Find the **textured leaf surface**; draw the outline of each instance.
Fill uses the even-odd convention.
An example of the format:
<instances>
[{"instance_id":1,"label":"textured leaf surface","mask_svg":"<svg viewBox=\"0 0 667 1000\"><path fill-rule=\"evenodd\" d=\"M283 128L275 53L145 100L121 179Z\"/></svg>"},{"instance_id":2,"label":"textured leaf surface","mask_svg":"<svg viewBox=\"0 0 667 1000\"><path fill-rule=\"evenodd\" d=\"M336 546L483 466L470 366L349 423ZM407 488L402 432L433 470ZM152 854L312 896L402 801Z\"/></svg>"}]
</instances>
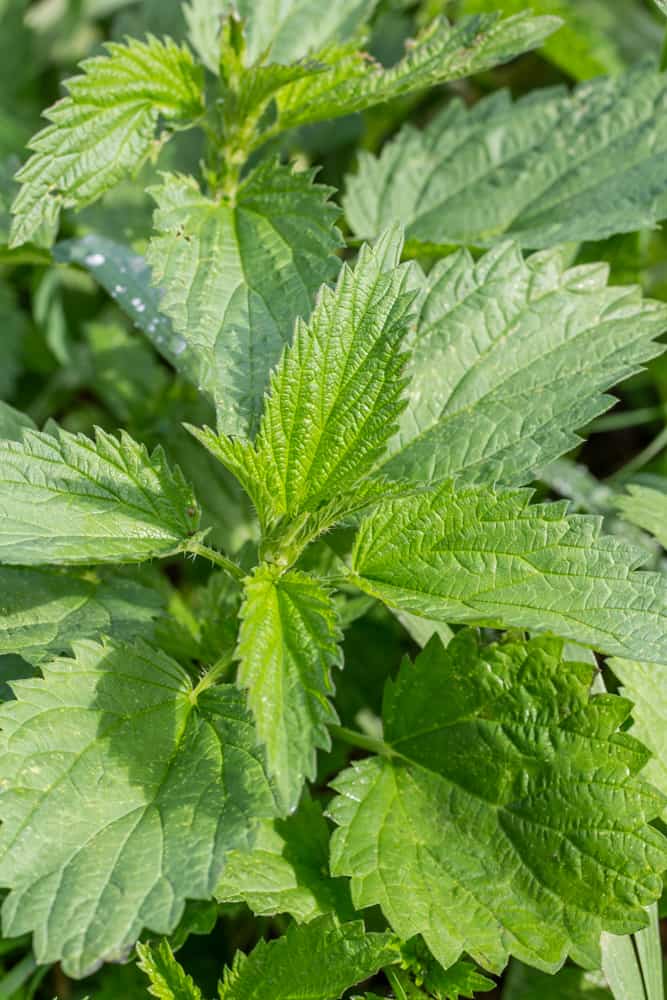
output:
<instances>
[{"instance_id":1,"label":"textured leaf surface","mask_svg":"<svg viewBox=\"0 0 667 1000\"><path fill-rule=\"evenodd\" d=\"M87 60L81 65L85 73L66 82L69 94L46 111L50 124L31 140L32 156L18 174L22 187L13 204L15 218L10 244L15 246L30 239L42 225L56 220L61 207L81 207L96 199L130 171L136 169L150 152L158 119L162 116L172 122L186 122L199 116L203 109L203 77L188 51L169 41L163 43L150 36L146 42L130 39L127 44L108 43L108 54Z\"/></svg>"},{"instance_id":2,"label":"textured leaf surface","mask_svg":"<svg viewBox=\"0 0 667 1000\"><path fill-rule=\"evenodd\" d=\"M138 965L148 977L150 982L147 992L161 1000L202 1000L202 994L190 976L186 974L179 962L175 959L168 941L163 939L153 947L146 944L137 943L137 951L140 959Z\"/></svg>"},{"instance_id":3,"label":"textured leaf surface","mask_svg":"<svg viewBox=\"0 0 667 1000\"><path fill-rule=\"evenodd\" d=\"M370 977L384 965L397 961L398 953L392 945L392 935L366 932L361 921L337 925L331 917L325 916L303 925L292 925L284 937L270 942L261 941L248 956L238 954L232 969L227 969L220 987L220 1000L264 1000L269 983L272 1000L337 1000L346 989Z\"/></svg>"},{"instance_id":4,"label":"textured leaf surface","mask_svg":"<svg viewBox=\"0 0 667 1000\"><path fill-rule=\"evenodd\" d=\"M644 777L667 796L667 668L665 664L633 661L616 658L609 661L609 665L621 683L621 693L633 703L632 714L633 721L632 734L644 743L651 752L652 756L645 768ZM663 812L663 818L667 818L667 807Z\"/></svg>"},{"instance_id":5,"label":"textured leaf surface","mask_svg":"<svg viewBox=\"0 0 667 1000\"><path fill-rule=\"evenodd\" d=\"M530 248L544 248L568 241L599 240L614 234L650 227L667 215L667 80L651 66L640 66L619 76L603 78L578 86L572 93L559 89L538 90L513 104L508 93L498 92L467 111L460 102L453 102L421 133L408 124L377 158L361 153L359 174L349 179L344 204L348 221L357 235L368 239L396 220L405 226L407 239L421 243L493 245L503 233Z\"/></svg>"},{"instance_id":6,"label":"textured leaf surface","mask_svg":"<svg viewBox=\"0 0 667 1000\"><path fill-rule=\"evenodd\" d=\"M352 563L359 587L390 605L427 618L449 622L475 622L552 632L607 653L667 662L667 579L661 574L634 570L646 555L613 537L600 535L601 519L581 515L567 516L567 503L529 504L530 491L456 490L447 485L418 495L383 503L361 523Z\"/></svg>"},{"instance_id":7,"label":"textured leaf surface","mask_svg":"<svg viewBox=\"0 0 667 1000\"><path fill-rule=\"evenodd\" d=\"M178 366L211 395L219 410L221 427L230 432L249 432L255 430L270 372L292 334L295 318L309 316L316 290L337 272L335 253L340 239L334 224L339 210L327 201L332 189L313 184L313 173L294 173L290 168L268 162L250 174L239 189L235 204L207 199L191 178L167 174L161 187L153 191L158 207L155 217L156 234L151 242L148 256L156 283L165 290L160 309L172 319L175 329L184 339Z\"/></svg>"},{"instance_id":8,"label":"textured leaf surface","mask_svg":"<svg viewBox=\"0 0 667 1000\"><path fill-rule=\"evenodd\" d=\"M541 44L559 25L558 19L549 17L535 18L524 12L514 17L502 19L496 14L466 18L452 26L443 18L436 20L417 40L397 64L389 68L373 63L349 46L317 54L320 60L331 65L331 70L313 78L286 86L276 96L278 121L272 132L348 114L453 80L477 73L506 61Z\"/></svg>"},{"instance_id":9,"label":"textured leaf surface","mask_svg":"<svg viewBox=\"0 0 667 1000\"><path fill-rule=\"evenodd\" d=\"M423 277L419 316L408 368L408 403L382 472L423 481L459 476L470 482L526 482L537 469L576 446L580 440L575 432L612 405L613 398L603 393L664 349L654 339L667 328L667 307L657 302L642 299L639 288L607 287L608 269L600 263L568 269L560 250L545 251L524 260L518 245L505 242L475 262L465 250L449 256Z\"/></svg>"},{"instance_id":10,"label":"textured leaf surface","mask_svg":"<svg viewBox=\"0 0 667 1000\"><path fill-rule=\"evenodd\" d=\"M401 340L407 329L407 313L413 297L407 290L411 268L398 266L403 242L394 231L382 237L374 248L363 247L354 271L344 265L335 290L323 288L309 323L298 322L292 345L286 349L272 378L255 445L219 441L220 457L244 480L264 522L297 516L335 498L342 499L374 467L396 427L403 404L401 397L404 384ZM206 445L215 450L217 442L204 438Z\"/></svg>"},{"instance_id":11,"label":"textured leaf surface","mask_svg":"<svg viewBox=\"0 0 667 1000\"><path fill-rule=\"evenodd\" d=\"M616 501L616 506L621 512L624 519L653 534L663 546L667 549L667 493L654 489L637 485L629 485L628 494L620 497Z\"/></svg>"},{"instance_id":12,"label":"textured leaf surface","mask_svg":"<svg viewBox=\"0 0 667 1000\"><path fill-rule=\"evenodd\" d=\"M286 820L279 819L260 828L253 850L231 852L214 895L220 902L245 902L256 915L266 916L287 912L301 923L320 915L333 912L343 919L353 914L346 880L329 877L329 827L324 819L319 804L306 795L302 799L298 812Z\"/></svg>"},{"instance_id":13,"label":"textured leaf surface","mask_svg":"<svg viewBox=\"0 0 667 1000\"><path fill-rule=\"evenodd\" d=\"M330 596L317 581L305 573L291 571L280 576L270 567L261 566L246 580L237 653L239 660L238 682L248 689L248 702L255 718L258 734L266 747L268 766L287 812L296 808L304 780L316 776L316 747L328 749L331 744L326 726L339 720L329 699L334 690L331 671L334 666L342 666L342 655L337 643L340 637L335 608Z\"/></svg>"},{"instance_id":14,"label":"textured leaf surface","mask_svg":"<svg viewBox=\"0 0 667 1000\"><path fill-rule=\"evenodd\" d=\"M473 632L460 633L445 650L435 637L413 665L406 661L396 682L387 685L383 712L386 754L356 763L333 782L339 795L329 810L339 828L332 841L332 872L351 876L353 901L360 907L378 904L403 940L421 932L432 953L446 968L465 950L484 967L500 972L510 954L553 972L568 952L587 965L598 962L601 927L623 934L646 924L644 907L661 893L660 871L667 865L667 841L647 824L661 808L661 798L634 775L647 759L641 744L615 731L628 714L629 702L606 695L588 701L591 667L562 662L560 642L550 639L481 648Z\"/></svg>"},{"instance_id":15,"label":"textured leaf surface","mask_svg":"<svg viewBox=\"0 0 667 1000\"><path fill-rule=\"evenodd\" d=\"M65 971L76 978L90 972L100 961L123 958L144 926L161 935L172 931L181 917L186 898L206 899L214 892L227 852L251 844L256 821L273 815L273 801L242 696L234 686L210 688L196 698L187 675L176 662L145 645L103 647L85 641L75 645L75 658L58 659L43 667L44 678L15 683L16 701L6 703L0 711L3 744L0 768L0 884L12 889L3 904L3 931L11 937L32 931L36 959L43 964L60 960Z\"/></svg>"},{"instance_id":16,"label":"textured leaf surface","mask_svg":"<svg viewBox=\"0 0 667 1000\"><path fill-rule=\"evenodd\" d=\"M443 969L438 963L433 963L426 973L424 985L437 1000L462 1000L467 997L471 1000L479 993L486 993L496 988L496 983L480 973L472 963L463 960L459 960L447 969Z\"/></svg>"},{"instance_id":17,"label":"textured leaf surface","mask_svg":"<svg viewBox=\"0 0 667 1000\"><path fill-rule=\"evenodd\" d=\"M645 6L636 0L531 0L532 13L555 15L563 20L562 27L545 41L542 52L553 63L576 79L582 80L608 73L618 73L635 59L652 51L657 55L661 49L660 25ZM500 9L507 15L522 11L524 7L523 0L464 0L463 11L472 14Z\"/></svg>"},{"instance_id":18,"label":"textured leaf surface","mask_svg":"<svg viewBox=\"0 0 667 1000\"><path fill-rule=\"evenodd\" d=\"M93 638L103 634L120 639L128 639L148 633L161 609L162 600L156 591L122 577L107 574L99 576L77 570L63 571L53 569L1 566L0 571L1 612L0 617L0 654L17 653L34 664L68 650L73 640Z\"/></svg>"},{"instance_id":19,"label":"textured leaf surface","mask_svg":"<svg viewBox=\"0 0 667 1000\"><path fill-rule=\"evenodd\" d=\"M135 562L177 551L198 528L199 512L191 490L177 470L170 470L160 449L151 455L124 432L118 439L98 429L95 440L60 430L52 434L27 430L20 442L0 440L0 561L11 564Z\"/></svg>"}]
</instances>

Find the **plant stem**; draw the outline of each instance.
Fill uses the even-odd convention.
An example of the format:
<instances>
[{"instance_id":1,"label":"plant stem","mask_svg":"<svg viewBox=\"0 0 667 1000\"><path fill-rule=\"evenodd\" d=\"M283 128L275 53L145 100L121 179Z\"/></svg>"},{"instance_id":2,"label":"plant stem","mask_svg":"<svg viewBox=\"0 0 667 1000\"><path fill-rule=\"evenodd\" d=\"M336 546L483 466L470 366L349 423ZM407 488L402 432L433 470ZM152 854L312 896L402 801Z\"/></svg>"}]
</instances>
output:
<instances>
[{"instance_id":1,"label":"plant stem","mask_svg":"<svg viewBox=\"0 0 667 1000\"><path fill-rule=\"evenodd\" d=\"M29 953L11 969L9 973L0 980L0 998L9 997L13 996L26 981L37 967L32 953Z\"/></svg>"},{"instance_id":2,"label":"plant stem","mask_svg":"<svg viewBox=\"0 0 667 1000\"><path fill-rule=\"evenodd\" d=\"M407 1000L407 995L398 975L394 969L390 967L388 967L383 970L395 995L396 1000Z\"/></svg>"},{"instance_id":3,"label":"plant stem","mask_svg":"<svg viewBox=\"0 0 667 1000\"><path fill-rule=\"evenodd\" d=\"M665 427L642 452L629 462L613 476L611 477L612 481L621 482L627 481L631 476L658 455L661 451L667 447L667 427Z\"/></svg>"},{"instance_id":4,"label":"plant stem","mask_svg":"<svg viewBox=\"0 0 667 1000\"><path fill-rule=\"evenodd\" d=\"M388 746L381 740L340 726L334 725L329 727L332 736L352 746L378 754L386 756L390 753Z\"/></svg>"},{"instance_id":5,"label":"plant stem","mask_svg":"<svg viewBox=\"0 0 667 1000\"><path fill-rule=\"evenodd\" d=\"M189 541L184 551L204 557L211 562L225 570L236 580L240 582L245 579L246 573L233 561L216 550L209 547L194 539Z\"/></svg>"},{"instance_id":6,"label":"plant stem","mask_svg":"<svg viewBox=\"0 0 667 1000\"><path fill-rule=\"evenodd\" d=\"M233 651L229 651L217 660L215 664L203 675L192 691L190 696L190 700L195 703L200 694L215 684L219 679L228 669L233 659Z\"/></svg>"}]
</instances>

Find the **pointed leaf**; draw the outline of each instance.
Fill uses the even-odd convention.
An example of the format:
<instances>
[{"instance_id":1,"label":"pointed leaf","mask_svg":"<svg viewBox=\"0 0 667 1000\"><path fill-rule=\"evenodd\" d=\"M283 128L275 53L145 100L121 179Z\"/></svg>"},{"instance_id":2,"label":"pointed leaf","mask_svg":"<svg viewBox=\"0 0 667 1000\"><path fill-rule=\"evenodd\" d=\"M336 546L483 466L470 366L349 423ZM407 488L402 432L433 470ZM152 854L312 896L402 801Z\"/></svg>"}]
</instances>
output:
<instances>
[{"instance_id":1,"label":"pointed leaf","mask_svg":"<svg viewBox=\"0 0 667 1000\"><path fill-rule=\"evenodd\" d=\"M444 649L436 636L413 665L405 661L396 683L387 684L383 713L386 753L353 765L333 782L338 794L329 811L340 828L332 839L332 871L352 878L352 899L358 907L378 904L402 939L421 933L435 957L447 968L465 950L484 967L499 973L510 954L554 972L568 953L589 966L599 962L600 930L626 933L646 924L645 906L661 894L660 872L667 864L667 840L648 824L662 806L661 798L635 776L647 758L641 744L615 732L628 713L629 703L609 695L588 699L592 668L562 661L562 644L554 638L482 647L472 631L463 631Z\"/></svg>"},{"instance_id":2,"label":"pointed leaf","mask_svg":"<svg viewBox=\"0 0 667 1000\"><path fill-rule=\"evenodd\" d=\"M148 257L155 281L165 291L160 306L184 339L177 366L211 396L219 408L220 427L230 432L247 434L255 430L270 372L292 334L295 318L309 316L316 290L337 272L337 260L333 255L339 244L339 235L334 224L339 210L327 201L332 189L313 184L313 172L297 174L287 167L267 162L252 172L242 184L234 202L206 198L191 178L166 174L162 186L152 191L158 206L155 216L156 235L150 242Z\"/></svg>"},{"instance_id":3,"label":"pointed leaf","mask_svg":"<svg viewBox=\"0 0 667 1000\"><path fill-rule=\"evenodd\" d=\"M334 666L342 667L342 655L338 645L340 637L335 608L330 596L316 580L304 573L292 571L279 576L275 568L262 565L246 580L237 653L240 663L237 681L249 690L248 703L254 715L259 736L266 746L268 767L274 778L286 811L293 811L298 803L304 780L314 778L316 771L316 748L330 749L327 725L339 720L329 699L334 690L331 671Z\"/></svg>"},{"instance_id":4,"label":"pointed leaf","mask_svg":"<svg viewBox=\"0 0 667 1000\"><path fill-rule=\"evenodd\" d=\"M628 494L617 498L614 505L620 510L624 519L653 534L665 549L667 546L667 492L638 485L629 485Z\"/></svg>"},{"instance_id":5,"label":"pointed leaf","mask_svg":"<svg viewBox=\"0 0 667 1000\"><path fill-rule=\"evenodd\" d=\"M368 239L396 220L406 227L406 240L435 245L470 244L489 247L504 233L529 248L544 248L568 241L599 240L611 235L651 227L667 215L667 132L662 111L667 103L667 78L645 64L616 77L606 77L581 85L572 92L554 89L533 92L513 104L507 92L498 92L467 111L459 101L451 104L421 133L408 124L377 158L361 153L359 173L348 181L345 209L348 221L356 235Z\"/></svg>"},{"instance_id":6,"label":"pointed leaf","mask_svg":"<svg viewBox=\"0 0 667 1000\"><path fill-rule=\"evenodd\" d=\"M466 250L442 260L422 280L420 310L408 368L408 404L401 417L400 429L382 469L384 474L424 481L460 476L468 482L513 483L530 481L536 470L578 445L577 431L615 402L605 391L633 373L665 348L654 340L667 328L667 306L642 298L639 289L607 285L608 268L598 263L568 269L561 250L544 251L525 260L516 244L504 243L475 262Z\"/></svg>"},{"instance_id":7,"label":"pointed leaf","mask_svg":"<svg viewBox=\"0 0 667 1000\"><path fill-rule=\"evenodd\" d=\"M237 955L233 968L226 970L219 988L220 1000L264 1000L269 983L272 1000L292 1000L297 997L306 997L310 1000L337 1000L345 990L375 974L382 966L396 962L399 956L390 934L366 933L360 921L339 925L328 915L303 925L292 925L284 937L270 942L261 941L248 956Z\"/></svg>"},{"instance_id":8,"label":"pointed leaf","mask_svg":"<svg viewBox=\"0 0 667 1000\"><path fill-rule=\"evenodd\" d=\"M75 646L75 657L53 661L43 668L45 678L15 682L16 699L1 708L2 750L0 769L0 883L11 890L3 905L3 931L9 937L31 932L38 963L61 961L65 972L77 978L91 972L102 960L121 960L144 927L163 935L175 929L187 899L207 899L212 894L229 850L251 845L257 820L272 816L274 804L241 695L233 685L207 689L197 696L180 665L148 646L104 646L82 641Z\"/></svg>"},{"instance_id":9,"label":"pointed leaf","mask_svg":"<svg viewBox=\"0 0 667 1000\"><path fill-rule=\"evenodd\" d=\"M123 432L118 439L98 429L94 440L60 430L50 434L26 430L20 442L0 440L0 562L15 564L134 562L179 551L198 528L199 512L191 490L177 469L171 470L159 448L152 455Z\"/></svg>"},{"instance_id":10,"label":"pointed leaf","mask_svg":"<svg viewBox=\"0 0 667 1000\"><path fill-rule=\"evenodd\" d=\"M200 116L203 110L203 75L188 51L169 40L163 43L150 36L145 43L132 38L125 44L107 43L107 55L87 59L82 65L83 74L67 81L68 95L45 112L51 123L32 139L30 145L34 152L17 176L23 185L13 204L14 221L10 245L16 246L30 239L44 222L56 221L61 207L81 207L93 201L129 172L135 170L150 153L159 116L171 122L186 122Z\"/></svg>"},{"instance_id":11,"label":"pointed leaf","mask_svg":"<svg viewBox=\"0 0 667 1000\"><path fill-rule=\"evenodd\" d=\"M667 796L667 668L666 664L634 661L615 658L609 661L609 665L621 684L621 693L632 702L632 734L647 746L652 755L645 769L645 778ZM667 806L662 817L667 820Z\"/></svg>"},{"instance_id":12,"label":"pointed leaf","mask_svg":"<svg viewBox=\"0 0 667 1000\"><path fill-rule=\"evenodd\" d=\"M148 976L150 983L147 992L161 1000L202 1000L201 991L175 958L168 941L163 938L156 946L152 947L146 944L138 943L137 950L139 957L138 967Z\"/></svg>"},{"instance_id":13,"label":"pointed leaf","mask_svg":"<svg viewBox=\"0 0 667 1000\"><path fill-rule=\"evenodd\" d=\"M428 618L450 622L472 622L552 632L603 652L667 662L667 579L661 574L634 570L646 555L615 538L600 535L600 518L567 514L567 503L529 504L530 491L493 491L485 488L460 490L446 486L382 504L361 523L352 562L358 586L392 606Z\"/></svg>"}]
</instances>

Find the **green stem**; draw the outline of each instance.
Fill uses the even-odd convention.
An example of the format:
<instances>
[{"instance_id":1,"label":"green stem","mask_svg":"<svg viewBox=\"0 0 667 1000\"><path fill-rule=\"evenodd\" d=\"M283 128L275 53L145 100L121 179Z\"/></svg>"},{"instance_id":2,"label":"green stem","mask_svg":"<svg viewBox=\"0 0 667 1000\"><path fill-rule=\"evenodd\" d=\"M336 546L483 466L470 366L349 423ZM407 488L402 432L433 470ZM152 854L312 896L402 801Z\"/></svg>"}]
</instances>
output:
<instances>
[{"instance_id":1,"label":"green stem","mask_svg":"<svg viewBox=\"0 0 667 1000\"><path fill-rule=\"evenodd\" d=\"M395 995L396 1000L408 1000L404 987L396 971L392 967L387 967L383 970Z\"/></svg>"},{"instance_id":2,"label":"green stem","mask_svg":"<svg viewBox=\"0 0 667 1000\"><path fill-rule=\"evenodd\" d=\"M647 464L663 450L667 447L667 427L665 427L643 451L628 463L612 477L612 481L621 482L625 482L636 472Z\"/></svg>"},{"instance_id":3,"label":"green stem","mask_svg":"<svg viewBox=\"0 0 667 1000\"><path fill-rule=\"evenodd\" d=\"M389 747L381 740L340 726L334 725L329 727L332 736L356 748L366 750L373 753L386 756L390 753Z\"/></svg>"},{"instance_id":4,"label":"green stem","mask_svg":"<svg viewBox=\"0 0 667 1000\"><path fill-rule=\"evenodd\" d=\"M9 973L0 980L0 998L12 997L27 980L37 967L35 959L30 952L17 964L13 967Z\"/></svg>"},{"instance_id":5,"label":"green stem","mask_svg":"<svg viewBox=\"0 0 667 1000\"><path fill-rule=\"evenodd\" d=\"M215 664L203 675L192 691L190 699L194 704L200 695L206 690L214 685L227 671L233 660L233 651L229 651L217 660Z\"/></svg>"},{"instance_id":6,"label":"green stem","mask_svg":"<svg viewBox=\"0 0 667 1000\"><path fill-rule=\"evenodd\" d=\"M240 582L245 579L246 574L237 564L221 553L207 546L196 540L192 539L188 543L184 551L201 556L223 569L228 573L236 580Z\"/></svg>"}]
</instances>

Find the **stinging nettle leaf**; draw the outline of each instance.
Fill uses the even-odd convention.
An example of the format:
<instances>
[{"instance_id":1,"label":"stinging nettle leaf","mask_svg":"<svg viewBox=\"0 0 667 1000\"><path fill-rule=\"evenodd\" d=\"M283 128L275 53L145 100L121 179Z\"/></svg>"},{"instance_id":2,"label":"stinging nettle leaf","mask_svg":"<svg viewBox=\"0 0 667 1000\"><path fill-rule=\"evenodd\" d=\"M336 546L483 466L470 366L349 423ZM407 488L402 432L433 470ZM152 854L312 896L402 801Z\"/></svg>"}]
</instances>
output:
<instances>
[{"instance_id":1,"label":"stinging nettle leaf","mask_svg":"<svg viewBox=\"0 0 667 1000\"><path fill-rule=\"evenodd\" d=\"M667 663L667 579L663 574L636 570L647 554L611 536L601 535L601 518L567 514L567 503L530 504L530 490L496 491L489 488L454 489L449 483L417 495L380 504L361 522L353 556L354 580L361 589L393 607L435 620L549 631L606 653Z\"/></svg>"},{"instance_id":2,"label":"stinging nettle leaf","mask_svg":"<svg viewBox=\"0 0 667 1000\"><path fill-rule=\"evenodd\" d=\"M61 207L81 207L93 201L145 160L154 144L156 127L161 116L169 123L189 124L203 112L203 74L186 49L169 40L162 42L150 35L146 42L130 39L127 44L107 43L107 54L89 59L82 64L83 74L67 81L68 94L45 112L51 124L35 135L29 144L34 153L16 176L23 184L12 206L14 217L10 246L17 246L32 238L44 223L55 223Z\"/></svg>"},{"instance_id":3,"label":"stinging nettle leaf","mask_svg":"<svg viewBox=\"0 0 667 1000\"><path fill-rule=\"evenodd\" d=\"M220 1000L264 1000L269 983L272 1000L291 1000L298 997L306 997L310 1000L336 1000L350 987L371 977L382 967L397 962L399 955L392 935L383 933L366 933L362 921L357 921L338 925L331 916L322 916L306 924L291 926L284 937L268 942L262 940L248 956L238 953L231 969L226 969L219 987Z\"/></svg>"},{"instance_id":4,"label":"stinging nettle leaf","mask_svg":"<svg viewBox=\"0 0 667 1000\"><path fill-rule=\"evenodd\" d=\"M629 712L629 702L606 694L589 700L591 667L563 662L561 642L548 638L482 647L473 632L465 630L444 649L436 636L413 664L406 660L396 681L387 684L383 711L386 752L353 765L333 782L338 795L329 810L339 828L332 840L332 872L352 877L352 899L358 907L379 904L400 938L421 934L434 955L446 968L465 950L484 967L499 972L511 954L550 972L558 968L567 954L590 967L599 964L599 939L603 927L622 935L647 924L644 907L661 894L660 872L667 864L667 840L648 824L662 808L662 797L635 776L648 757L640 743L617 731Z\"/></svg>"},{"instance_id":5,"label":"stinging nettle leaf","mask_svg":"<svg viewBox=\"0 0 667 1000\"><path fill-rule=\"evenodd\" d=\"M190 976L186 974L182 967L175 958L168 940L162 939L153 947L147 944L137 943L137 952L139 956L138 966L148 976L150 983L147 992L161 1000L202 1000L202 994Z\"/></svg>"},{"instance_id":6,"label":"stinging nettle leaf","mask_svg":"<svg viewBox=\"0 0 667 1000\"><path fill-rule=\"evenodd\" d=\"M291 571L280 575L274 567L262 565L246 580L244 602L240 611L241 625L237 650L239 662L238 682L248 689L248 702L255 719L258 735L266 747L267 763L285 810L291 812L296 808L305 778L314 779L316 771L316 748L330 749L330 741L327 726L339 721L330 699L334 691L331 670L342 665L342 655L338 642L341 637L335 607L329 593L313 578L303 572Z\"/></svg>"},{"instance_id":7,"label":"stinging nettle leaf","mask_svg":"<svg viewBox=\"0 0 667 1000\"><path fill-rule=\"evenodd\" d=\"M219 424L224 431L249 435L255 431L270 373L290 339L296 317L308 318L318 288L337 273L338 263L335 253L341 242L335 223L340 210L328 201L332 189L313 183L314 172L296 173L286 166L267 161L244 179L234 198L214 201L202 194L194 179L166 174L161 187L152 190L158 206L155 215L156 234L150 242L148 257L154 280L164 291L160 306L184 340L177 366L211 396L219 409Z\"/></svg>"},{"instance_id":8,"label":"stinging nettle leaf","mask_svg":"<svg viewBox=\"0 0 667 1000\"><path fill-rule=\"evenodd\" d=\"M607 285L608 269L603 263L567 268L565 252L558 249L537 253L525 260L517 244L504 242L475 262L465 249L437 263L422 281L416 330L409 343L407 406L401 416L400 429L380 470L386 475L430 482L458 476L467 482L518 483L530 480L536 470L576 446L580 440L576 432L615 402L604 391L634 373L665 348L654 340L667 328L667 306L641 297L640 289Z\"/></svg>"},{"instance_id":9,"label":"stinging nettle leaf","mask_svg":"<svg viewBox=\"0 0 667 1000\"><path fill-rule=\"evenodd\" d=\"M330 72L287 85L276 94L277 122L264 134L267 138L283 130L349 114L389 101L488 69L540 45L561 23L557 17L534 17L527 12L502 20L498 14L484 15L463 19L451 26L445 18L436 19L408 48L405 56L394 66L386 68L369 60L365 53L356 52L350 44L316 53L319 61L331 66Z\"/></svg>"},{"instance_id":10,"label":"stinging nettle leaf","mask_svg":"<svg viewBox=\"0 0 667 1000\"><path fill-rule=\"evenodd\" d=\"M191 490L177 468L171 471L160 448L152 454L122 431L119 439L98 429L94 440L57 429L53 434L26 430L20 442L0 440L0 562L17 565L133 562L181 551L198 528L199 510Z\"/></svg>"},{"instance_id":11,"label":"stinging nettle leaf","mask_svg":"<svg viewBox=\"0 0 667 1000\"><path fill-rule=\"evenodd\" d=\"M58 659L43 666L44 678L15 682L15 699L1 708L2 750L0 769L0 883L11 890L3 905L3 932L9 937L31 932L38 963L61 962L66 973L77 978L88 974L103 961L119 960L128 952L144 926L159 934L171 933L181 917L186 899L208 899L216 886L228 851L251 846L258 821L275 815L275 805L251 723L240 692L230 684L196 693L183 669L172 659L143 644L106 646L79 641L73 658Z\"/></svg>"},{"instance_id":12,"label":"stinging nettle leaf","mask_svg":"<svg viewBox=\"0 0 667 1000\"><path fill-rule=\"evenodd\" d=\"M255 914L264 916L288 913L299 922L307 922L320 915L332 912L342 919L349 919L353 914L347 880L331 878L329 874L329 847L330 831L319 804L304 793L297 812L287 819L278 819L261 827L251 851L231 851L215 892L216 899L222 902L245 902Z\"/></svg>"},{"instance_id":13,"label":"stinging nettle leaf","mask_svg":"<svg viewBox=\"0 0 667 1000\"><path fill-rule=\"evenodd\" d=\"M441 245L462 244L490 246L505 234L525 247L539 249L570 241L599 240L612 235L651 227L667 215L667 124L667 79L651 65L640 65L619 76L600 78L568 92L559 88L533 92L514 103L507 92L497 92L469 109L454 100L423 132L407 124L377 158L362 151L358 175L348 179L344 208L354 234L369 239L394 221L405 226L407 242Z\"/></svg>"},{"instance_id":14,"label":"stinging nettle leaf","mask_svg":"<svg viewBox=\"0 0 667 1000\"><path fill-rule=\"evenodd\" d=\"M379 497L385 490L381 483L365 485L361 482L374 469L397 425L403 402L405 356L401 348L414 295L409 289L411 265L399 266L402 244L400 234L396 230L385 233L375 246L362 248L354 270L344 264L335 289L322 288L309 323L298 320L293 340L273 372L256 441L252 444L196 431L196 436L240 479L252 497L264 525L315 511L328 500L340 509L330 515L340 521L345 510Z\"/></svg>"},{"instance_id":15,"label":"stinging nettle leaf","mask_svg":"<svg viewBox=\"0 0 667 1000\"><path fill-rule=\"evenodd\" d=\"M102 635L128 640L140 636L149 637L155 620L162 610L162 599L156 591L112 572L96 574L80 570L60 570L51 568L0 566L0 593L2 597L0 620L0 654L17 653L30 662L36 664L69 650L73 640L93 638Z\"/></svg>"}]
</instances>

